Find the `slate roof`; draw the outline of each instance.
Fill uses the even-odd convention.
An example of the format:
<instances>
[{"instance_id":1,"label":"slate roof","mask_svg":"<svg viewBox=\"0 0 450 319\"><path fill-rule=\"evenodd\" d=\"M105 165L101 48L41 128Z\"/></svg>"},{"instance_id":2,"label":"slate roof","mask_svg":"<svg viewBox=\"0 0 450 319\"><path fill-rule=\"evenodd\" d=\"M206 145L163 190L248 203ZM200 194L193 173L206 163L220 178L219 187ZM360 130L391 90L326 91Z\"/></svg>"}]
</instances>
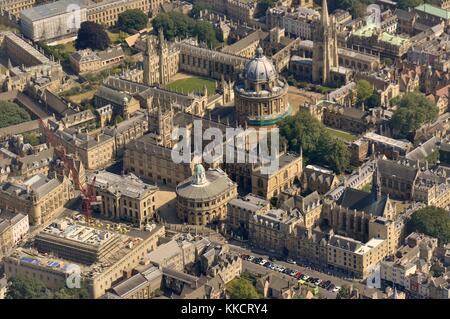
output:
<instances>
[{"instance_id":1,"label":"slate roof","mask_svg":"<svg viewBox=\"0 0 450 319\"><path fill-rule=\"evenodd\" d=\"M364 191L356 189L350 188L346 188L344 192L337 202L337 204L348 209L353 210L362 211L370 214L376 216L383 216L384 211L388 199L387 196L383 195L378 200L374 193L368 193Z\"/></svg>"},{"instance_id":2,"label":"slate roof","mask_svg":"<svg viewBox=\"0 0 450 319\"><path fill-rule=\"evenodd\" d=\"M340 248L345 249L349 251L356 252L361 246L361 242L355 240L348 237L344 237L339 235L336 235L331 237L329 241L329 245Z\"/></svg>"},{"instance_id":3,"label":"slate roof","mask_svg":"<svg viewBox=\"0 0 450 319\"><path fill-rule=\"evenodd\" d=\"M95 94L95 96L103 99L113 103L117 105L120 105L125 106L132 98L132 96L126 93L117 91L105 86L101 86Z\"/></svg>"},{"instance_id":4,"label":"slate roof","mask_svg":"<svg viewBox=\"0 0 450 319\"><path fill-rule=\"evenodd\" d=\"M377 163L380 174L386 176L397 176L405 180L410 181L414 181L418 173L418 169L413 167L404 165L396 162L395 161L380 159Z\"/></svg>"}]
</instances>

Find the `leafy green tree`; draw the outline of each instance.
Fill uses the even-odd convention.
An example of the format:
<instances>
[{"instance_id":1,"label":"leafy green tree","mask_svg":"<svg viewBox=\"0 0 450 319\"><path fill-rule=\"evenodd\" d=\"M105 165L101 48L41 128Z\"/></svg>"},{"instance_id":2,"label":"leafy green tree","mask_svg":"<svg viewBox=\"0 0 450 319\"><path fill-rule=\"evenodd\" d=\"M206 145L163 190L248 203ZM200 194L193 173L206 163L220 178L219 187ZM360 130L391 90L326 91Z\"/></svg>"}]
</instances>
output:
<instances>
[{"instance_id":1,"label":"leafy green tree","mask_svg":"<svg viewBox=\"0 0 450 319\"><path fill-rule=\"evenodd\" d=\"M63 288L54 292L46 288L42 282L38 280L25 277L17 276L19 277L14 277L9 280L9 284L6 295L6 299L89 299L89 291L85 288L73 289Z\"/></svg>"},{"instance_id":2,"label":"leafy green tree","mask_svg":"<svg viewBox=\"0 0 450 319\"><path fill-rule=\"evenodd\" d=\"M53 295L53 299L89 299L89 293L87 289L85 288L74 289L62 288L54 293Z\"/></svg>"},{"instance_id":3,"label":"leafy green tree","mask_svg":"<svg viewBox=\"0 0 450 319\"><path fill-rule=\"evenodd\" d=\"M235 278L229 285L228 289L227 289L231 299L260 299L261 297L260 295L250 281L244 278Z\"/></svg>"},{"instance_id":4,"label":"leafy green tree","mask_svg":"<svg viewBox=\"0 0 450 319\"><path fill-rule=\"evenodd\" d=\"M450 213L444 209L431 206L429 206L418 210L412 214L411 219L407 222L406 227L407 233L414 232L419 232L434 237L438 239L440 244L442 245L450 242Z\"/></svg>"},{"instance_id":5,"label":"leafy green tree","mask_svg":"<svg viewBox=\"0 0 450 319\"><path fill-rule=\"evenodd\" d=\"M193 7L190 13L189 14L190 17L194 19L199 19L200 17L200 12L205 10L208 9L208 6L204 5L205 4L194 3Z\"/></svg>"},{"instance_id":6,"label":"leafy green tree","mask_svg":"<svg viewBox=\"0 0 450 319\"><path fill-rule=\"evenodd\" d=\"M376 92L372 92L374 93L367 99L366 99L365 103L367 107L372 108L377 107L381 105L381 99L380 95Z\"/></svg>"},{"instance_id":7,"label":"leafy green tree","mask_svg":"<svg viewBox=\"0 0 450 319\"><path fill-rule=\"evenodd\" d=\"M422 0L398 0L397 3L398 7L401 9L407 9L411 7L415 7L424 3L424 1Z\"/></svg>"},{"instance_id":8,"label":"leafy green tree","mask_svg":"<svg viewBox=\"0 0 450 319\"><path fill-rule=\"evenodd\" d=\"M6 295L6 299L47 299L49 296L49 294L42 282L23 277L14 277L10 279L9 284Z\"/></svg>"},{"instance_id":9,"label":"leafy green tree","mask_svg":"<svg viewBox=\"0 0 450 319\"><path fill-rule=\"evenodd\" d=\"M175 34L179 37L186 37L184 36L189 35L196 36L195 32L196 20L193 19L188 16L183 14L179 12L171 12L169 15L174 22L175 30ZM211 27L213 26L209 24Z\"/></svg>"},{"instance_id":10,"label":"leafy green tree","mask_svg":"<svg viewBox=\"0 0 450 319\"><path fill-rule=\"evenodd\" d=\"M293 116L289 116L279 123L280 135L281 136L280 143L282 145L286 143L290 151L299 152L302 148L305 161L329 167L339 173L348 168L350 155L348 149L343 141L331 135L322 123L305 110L302 110Z\"/></svg>"},{"instance_id":11,"label":"leafy green tree","mask_svg":"<svg viewBox=\"0 0 450 319\"><path fill-rule=\"evenodd\" d=\"M190 17L179 12L173 11L169 13L159 13L152 21L153 26L156 31L163 30L165 38L172 41L175 37L183 38L190 37L198 37L199 40L205 42L210 46L216 46L218 42L216 32L210 22L202 20L195 20Z\"/></svg>"},{"instance_id":12,"label":"leafy green tree","mask_svg":"<svg viewBox=\"0 0 450 319\"><path fill-rule=\"evenodd\" d=\"M125 11L119 15L117 23L117 27L119 27L122 31L126 32L131 31L138 31L143 29L147 27L148 22L148 18L146 14L142 11L138 9L131 9Z\"/></svg>"},{"instance_id":13,"label":"leafy green tree","mask_svg":"<svg viewBox=\"0 0 450 319\"><path fill-rule=\"evenodd\" d=\"M4 101L0 101L0 128L6 127L12 125L23 123L31 120L30 115L26 111L16 104L11 102Z\"/></svg>"},{"instance_id":14,"label":"leafy green tree","mask_svg":"<svg viewBox=\"0 0 450 319\"><path fill-rule=\"evenodd\" d=\"M95 50L104 50L108 48L110 44L110 39L107 34L103 26L99 24L90 21L86 21L81 24L75 44L76 49L79 50L89 48Z\"/></svg>"},{"instance_id":15,"label":"leafy green tree","mask_svg":"<svg viewBox=\"0 0 450 319\"><path fill-rule=\"evenodd\" d=\"M351 296L350 289L347 285L343 285L339 291L336 297L336 299L350 299Z\"/></svg>"},{"instance_id":16,"label":"leafy green tree","mask_svg":"<svg viewBox=\"0 0 450 319\"><path fill-rule=\"evenodd\" d=\"M170 40L174 39L176 35L175 28L175 23L172 19L169 14L165 13L159 13L152 21L152 25L154 29L158 31L162 29L166 38Z\"/></svg>"},{"instance_id":17,"label":"leafy green tree","mask_svg":"<svg viewBox=\"0 0 450 319\"><path fill-rule=\"evenodd\" d=\"M24 139L24 143L28 143L33 146L40 144L40 140L36 133L32 132L27 132L22 134Z\"/></svg>"},{"instance_id":18,"label":"leafy green tree","mask_svg":"<svg viewBox=\"0 0 450 319\"><path fill-rule=\"evenodd\" d=\"M214 47L217 45L218 41L216 37L216 33L214 29L211 24L207 21L201 21L197 22L194 29L194 34L197 35L198 39L203 42L205 42L210 46Z\"/></svg>"},{"instance_id":19,"label":"leafy green tree","mask_svg":"<svg viewBox=\"0 0 450 319\"><path fill-rule=\"evenodd\" d=\"M398 109L393 113L392 122L393 127L402 133L406 133L417 130L419 128L424 124L435 120L438 115L438 109L435 104L426 98L423 94L414 92L415 93L407 93L399 100L393 101L398 104Z\"/></svg>"},{"instance_id":20,"label":"leafy green tree","mask_svg":"<svg viewBox=\"0 0 450 319\"><path fill-rule=\"evenodd\" d=\"M359 104L365 103L370 96L372 96L373 92L373 86L366 80L359 80L357 83L357 100Z\"/></svg>"}]
</instances>

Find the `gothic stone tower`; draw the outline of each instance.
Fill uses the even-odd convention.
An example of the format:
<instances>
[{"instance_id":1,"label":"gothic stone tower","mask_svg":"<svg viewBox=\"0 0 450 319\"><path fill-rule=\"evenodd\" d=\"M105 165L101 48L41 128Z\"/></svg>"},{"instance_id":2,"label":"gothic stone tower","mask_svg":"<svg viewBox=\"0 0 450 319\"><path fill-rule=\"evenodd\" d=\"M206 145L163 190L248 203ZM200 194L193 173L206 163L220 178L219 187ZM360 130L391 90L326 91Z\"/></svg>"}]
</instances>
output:
<instances>
[{"instance_id":1,"label":"gothic stone tower","mask_svg":"<svg viewBox=\"0 0 450 319\"><path fill-rule=\"evenodd\" d=\"M144 55L144 71L143 80L144 84L151 86L159 84L163 86L170 81L170 75L167 69L167 63L169 63L169 44L165 41L162 29L160 29L157 41L153 39L149 36L147 39L146 48Z\"/></svg>"},{"instance_id":2,"label":"gothic stone tower","mask_svg":"<svg viewBox=\"0 0 450 319\"><path fill-rule=\"evenodd\" d=\"M338 66L338 59L337 36L336 24L334 18L329 16L328 11L327 0L323 0L322 9L322 13L321 20L316 25L315 31L313 35L313 66L312 79L314 83L328 84L330 80L330 69Z\"/></svg>"},{"instance_id":3,"label":"gothic stone tower","mask_svg":"<svg viewBox=\"0 0 450 319\"><path fill-rule=\"evenodd\" d=\"M159 102L157 107L153 108L149 115L149 130L157 135L158 144L165 147L169 148L173 146L172 133L174 127L173 120L174 116L173 103L171 102L165 106L160 104Z\"/></svg>"},{"instance_id":4,"label":"gothic stone tower","mask_svg":"<svg viewBox=\"0 0 450 319\"><path fill-rule=\"evenodd\" d=\"M144 54L144 58L143 62L144 66L143 83L146 85L153 85L157 83L158 83L158 79L155 77L158 75L155 71L156 66L155 65L155 56L157 56L157 52L156 51L152 40L150 36L148 36L146 42L146 49Z\"/></svg>"}]
</instances>

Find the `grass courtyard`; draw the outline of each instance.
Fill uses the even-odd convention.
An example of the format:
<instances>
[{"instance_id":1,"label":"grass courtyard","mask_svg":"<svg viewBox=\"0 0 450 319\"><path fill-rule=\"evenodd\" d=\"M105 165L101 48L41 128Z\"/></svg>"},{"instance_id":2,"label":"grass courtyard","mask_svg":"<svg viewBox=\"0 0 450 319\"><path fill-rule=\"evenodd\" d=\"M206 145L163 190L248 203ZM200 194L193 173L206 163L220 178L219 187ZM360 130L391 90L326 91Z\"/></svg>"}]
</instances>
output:
<instances>
[{"instance_id":1,"label":"grass courtyard","mask_svg":"<svg viewBox=\"0 0 450 319\"><path fill-rule=\"evenodd\" d=\"M187 78L180 79L168 84L166 87L166 89L177 92L182 92L186 94L193 92L203 92L205 84L208 91L208 96L215 94L215 81L210 79L199 77L189 77Z\"/></svg>"},{"instance_id":2,"label":"grass courtyard","mask_svg":"<svg viewBox=\"0 0 450 319\"><path fill-rule=\"evenodd\" d=\"M349 133L342 131L326 127L326 129L331 135L340 139L346 142L352 142L356 140L357 138L357 137Z\"/></svg>"},{"instance_id":3,"label":"grass courtyard","mask_svg":"<svg viewBox=\"0 0 450 319\"><path fill-rule=\"evenodd\" d=\"M113 32L108 30L106 32L112 44L119 44L125 41L126 38L130 36L128 33L121 31Z\"/></svg>"}]
</instances>

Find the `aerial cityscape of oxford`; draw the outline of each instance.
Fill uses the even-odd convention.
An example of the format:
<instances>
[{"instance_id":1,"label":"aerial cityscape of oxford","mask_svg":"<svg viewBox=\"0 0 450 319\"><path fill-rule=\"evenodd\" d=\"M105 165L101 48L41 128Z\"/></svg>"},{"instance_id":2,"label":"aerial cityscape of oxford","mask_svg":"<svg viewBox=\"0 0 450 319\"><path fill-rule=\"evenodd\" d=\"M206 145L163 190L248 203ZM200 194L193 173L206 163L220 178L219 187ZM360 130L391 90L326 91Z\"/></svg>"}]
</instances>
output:
<instances>
[{"instance_id":1,"label":"aerial cityscape of oxford","mask_svg":"<svg viewBox=\"0 0 450 319\"><path fill-rule=\"evenodd\" d=\"M208 299L263 300L269 306L272 299L364 299L450 299L450 0L0 0L0 299L154 299L203 300L204 304L215 305ZM197 314L204 310L186 301L180 313ZM261 311L266 304L249 305L245 308Z\"/></svg>"}]
</instances>

